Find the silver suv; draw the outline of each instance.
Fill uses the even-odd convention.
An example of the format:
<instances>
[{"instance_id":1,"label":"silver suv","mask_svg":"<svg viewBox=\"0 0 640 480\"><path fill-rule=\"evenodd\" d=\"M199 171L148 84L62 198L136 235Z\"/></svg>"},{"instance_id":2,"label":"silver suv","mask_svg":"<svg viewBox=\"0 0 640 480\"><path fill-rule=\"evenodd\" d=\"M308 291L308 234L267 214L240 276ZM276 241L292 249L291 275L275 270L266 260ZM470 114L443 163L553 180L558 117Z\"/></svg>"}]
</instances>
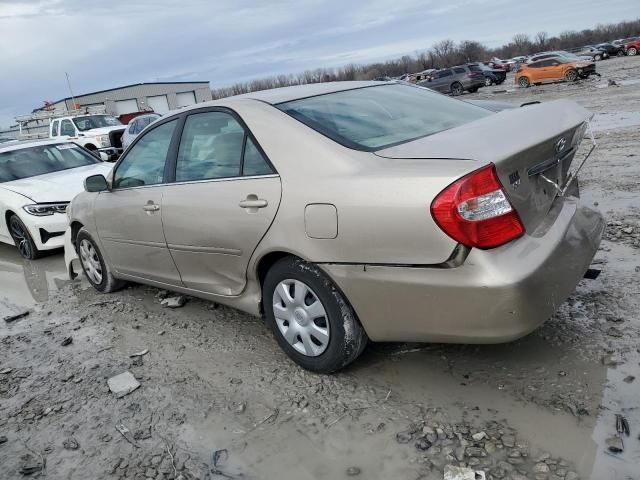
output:
<instances>
[{"instance_id":1,"label":"silver suv","mask_svg":"<svg viewBox=\"0 0 640 480\"><path fill-rule=\"evenodd\" d=\"M424 81L418 83L418 85L443 93L449 93L454 96L461 95L466 91L473 93L477 91L480 87L484 86L484 76L482 72L472 71L466 66L458 66L439 70L433 73Z\"/></svg>"}]
</instances>

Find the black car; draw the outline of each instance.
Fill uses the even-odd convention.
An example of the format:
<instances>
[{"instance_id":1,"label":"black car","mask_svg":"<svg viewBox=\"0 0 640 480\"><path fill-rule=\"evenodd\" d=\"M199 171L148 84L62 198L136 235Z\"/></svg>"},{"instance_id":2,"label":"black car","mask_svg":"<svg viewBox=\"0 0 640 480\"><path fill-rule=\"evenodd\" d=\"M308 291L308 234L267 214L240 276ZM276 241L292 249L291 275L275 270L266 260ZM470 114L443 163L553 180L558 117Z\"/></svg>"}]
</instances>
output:
<instances>
[{"instance_id":1,"label":"black car","mask_svg":"<svg viewBox=\"0 0 640 480\"><path fill-rule=\"evenodd\" d=\"M595 45L595 49L596 48L605 52L611 57L616 56L624 56L624 45L615 45L611 43L602 43Z\"/></svg>"},{"instance_id":2,"label":"black car","mask_svg":"<svg viewBox=\"0 0 640 480\"><path fill-rule=\"evenodd\" d=\"M505 81L507 72L502 69L496 69L482 63L471 63L466 65L470 71L475 72L479 72L483 74L484 78L484 82L485 86L499 85Z\"/></svg>"}]
</instances>

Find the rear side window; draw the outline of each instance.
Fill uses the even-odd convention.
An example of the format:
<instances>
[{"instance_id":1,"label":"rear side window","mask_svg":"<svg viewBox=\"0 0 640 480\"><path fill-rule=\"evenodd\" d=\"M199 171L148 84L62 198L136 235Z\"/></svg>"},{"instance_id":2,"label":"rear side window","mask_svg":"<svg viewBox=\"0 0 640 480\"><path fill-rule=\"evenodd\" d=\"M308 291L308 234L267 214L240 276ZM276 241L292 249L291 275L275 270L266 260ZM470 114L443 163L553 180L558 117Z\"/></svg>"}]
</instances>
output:
<instances>
[{"instance_id":1,"label":"rear side window","mask_svg":"<svg viewBox=\"0 0 640 480\"><path fill-rule=\"evenodd\" d=\"M233 116L227 113L215 111L193 114L188 116L185 123L179 150L176 169L176 181L192 181L231 177L236 177L240 175L244 138L244 129Z\"/></svg>"},{"instance_id":2,"label":"rear side window","mask_svg":"<svg viewBox=\"0 0 640 480\"><path fill-rule=\"evenodd\" d=\"M273 171L251 138L247 136L245 145L243 161L243 176L250 176L265 175L273 173Z\"/></svg>"},{"instance_id":3,"label":"rear side window","mask_svg":"<svg viewBox=\"0 0 640 480\"><path fill-rule=\"evenodd\" d=\"M464 68L460 67L456 68L454 68L455 73L461 74L466 73L466 70Z\"/></svg>"},{"instance_id":4,"label":"rear side window","mask_svg":"<svg viewBox=\"0 0 640 480\"><path fill-rule=\"evenodd\" d=\"M449 98L425 88L396 84L387 84L326 94L279 104L277 107L289 115L340 144L356 150L373 151L403 143L446 130L492 114L490 111L474 105Z\"/></svg>"},{"instance_id":5,"label":"rear side window","mask_svg":"<svg viewBox=\"0 0 640 480\"><path fill-rule=\"evenodd\" d=\"M172 120L150 131L140 138L137 142L128 152L118 165L114 175L114 188L126 188L160 184L164 182L164 171L166 159L177 120Z\"/></svg>"},{"instance_id":6,"label":"rear side window","mask_svg":"<svg viewBox=\"0 0 640 480\"><path fill-rule=\"evenodd\" d=\"M445 71L438 72L438 78L442 78L447 77L452 75L452 71L450 70L443 70Z\"/></svg>"}]
</instances>

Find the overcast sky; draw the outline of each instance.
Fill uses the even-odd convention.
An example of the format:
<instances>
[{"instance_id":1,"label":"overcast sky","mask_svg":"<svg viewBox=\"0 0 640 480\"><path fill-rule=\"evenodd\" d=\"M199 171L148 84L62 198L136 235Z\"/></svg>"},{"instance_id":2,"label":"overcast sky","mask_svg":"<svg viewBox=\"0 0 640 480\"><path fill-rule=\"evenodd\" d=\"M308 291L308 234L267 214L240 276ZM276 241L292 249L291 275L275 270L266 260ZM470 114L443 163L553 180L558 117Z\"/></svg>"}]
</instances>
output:
<instances>
[{"instance_id":1,"label":"overcast sky","mask_svg":"<svg viewBox=\"0 0 640 480\"><path fill-rule=\"evenodd\" d=\"M508 41L517 33L534 34L542 29L553 35L565 30L586 28L597 24L638 18L637 0L609 0L597 3L592 0L539 0L532 2L517 0L296 0L267 1L254 0L0 0L0 126L7 126L15 115L27 113L47 100L56 101L69 95L64 73L69 71L75 95L137 82L162 81L209 80L213 88L270 74L299 72L306 69L381 60L426 49L435 42L446 38L479 40L492 47Z\"/></svg>"}]
</instances>

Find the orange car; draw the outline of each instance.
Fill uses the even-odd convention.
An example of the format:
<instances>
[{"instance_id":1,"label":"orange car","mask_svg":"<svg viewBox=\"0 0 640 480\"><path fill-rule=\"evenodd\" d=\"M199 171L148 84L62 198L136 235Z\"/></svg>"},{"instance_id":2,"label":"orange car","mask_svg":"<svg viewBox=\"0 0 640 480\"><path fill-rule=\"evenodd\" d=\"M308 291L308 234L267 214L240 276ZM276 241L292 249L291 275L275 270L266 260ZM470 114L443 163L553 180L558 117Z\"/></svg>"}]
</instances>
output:
<instances>
[{"instance_id":1,"label":"orange car","mask_svg":"<svg viewBox=\"0 0 640 480\"><path fill-rule=\"evenodd\" d=\"M544 82L559 81L564 80L570 82L576 81L579 78L586 78L590 75L595 73L595 64L591 61L586 61L558 56L522 65L516 73L515 80L516 84L522 87L528 87L532 84L539 84Z\"/></svg>"}]
</instances>

